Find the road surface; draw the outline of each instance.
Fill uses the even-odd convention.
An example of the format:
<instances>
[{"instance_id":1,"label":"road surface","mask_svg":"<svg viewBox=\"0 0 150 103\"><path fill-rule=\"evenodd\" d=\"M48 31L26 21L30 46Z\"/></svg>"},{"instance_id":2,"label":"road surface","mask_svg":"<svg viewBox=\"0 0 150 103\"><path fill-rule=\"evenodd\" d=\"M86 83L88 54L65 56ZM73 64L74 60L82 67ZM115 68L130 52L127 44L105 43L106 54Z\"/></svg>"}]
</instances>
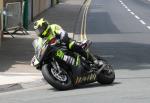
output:
<instances>
[{"instance_id":1,"label":"road surface","mask_svg":"<svg viewBox=\"0 0 150 103\"><path fill-rule=\"evenodd\" d=\"M4 93L0 93L0 99L1 103L149 103L150 101L150 55L149 57L150 51L150 0L92 0L89 9L87 16L87 38L93 41L93 45L91 48L93 52L106 58L113 66L115 70L116 74L116 78L115 82L111 85L104 86L96 83L91 85L83 86L77 89L66 91L58 91L52 88L51 86L47 85L35 88L27 89L16 91Z\"/></svg>"}]
</instances>

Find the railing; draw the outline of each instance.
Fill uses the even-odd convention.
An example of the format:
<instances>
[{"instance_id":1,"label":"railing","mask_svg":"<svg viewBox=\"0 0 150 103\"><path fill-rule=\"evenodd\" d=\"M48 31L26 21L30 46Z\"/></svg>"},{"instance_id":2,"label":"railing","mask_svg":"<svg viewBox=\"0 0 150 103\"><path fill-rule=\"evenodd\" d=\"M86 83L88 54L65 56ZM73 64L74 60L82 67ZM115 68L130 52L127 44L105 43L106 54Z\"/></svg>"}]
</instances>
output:
<instances>
[{"instance_id":1,"label":"railing","mask_svg":"<svg viewBox=\"0 0 150 103\"><path fill-rule=\"evenodd\" d=\"M23 27L23 3L21 2L12 2L10 3L6 3L4 9L3 13L4 17L4 33L8 33L9 34L13 37L14 37L13 34L14 34L18 31L22 31L24 35L25 34L29 34L27 32Z\"/></svg>"}]
</instances>

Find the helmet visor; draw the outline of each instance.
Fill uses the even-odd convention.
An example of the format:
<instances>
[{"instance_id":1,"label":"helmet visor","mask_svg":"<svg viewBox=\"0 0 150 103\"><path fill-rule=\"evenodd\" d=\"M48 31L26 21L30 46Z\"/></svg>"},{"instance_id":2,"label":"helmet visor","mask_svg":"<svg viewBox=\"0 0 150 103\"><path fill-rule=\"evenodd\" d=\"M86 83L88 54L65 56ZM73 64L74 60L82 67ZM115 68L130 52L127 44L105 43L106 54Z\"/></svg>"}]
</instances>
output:
<instances>
[{"instance_id":1,"label":"helmet visor","mask_svg":"<svg viewBox=\"0 0 150 103\"><path fill-rule=\"evenodd\" d=\"M40 32L39 29L36 29L35 31L38 36L40 36Z\"/></svg>"},{"instance_id":2,"label":"helmet visor","mask_svg":"<svg viewBox=\"0 0 150 103\"><path fill-rule=\"evenodd\" d=\"M36 29L35 31L38 36L42 36L42 34L44 30L41 28Z\"/></svg>"}]
</instances>

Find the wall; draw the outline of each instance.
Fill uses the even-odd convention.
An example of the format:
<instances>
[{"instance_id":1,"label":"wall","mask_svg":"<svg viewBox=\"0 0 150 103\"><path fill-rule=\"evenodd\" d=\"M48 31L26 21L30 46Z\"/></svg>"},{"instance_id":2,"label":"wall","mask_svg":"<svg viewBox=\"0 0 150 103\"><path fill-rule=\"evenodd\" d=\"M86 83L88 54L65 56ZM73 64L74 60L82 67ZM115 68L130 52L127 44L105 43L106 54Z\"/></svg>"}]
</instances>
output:
<instances>
[{"instance_id":1,"label":"wall","mask_svg":"<svg viewBox=\"0 0 150 103\"><path fill-rule=\"evenodd\" d=\"M1 14L3 10L3 0L0 0L0 47L1 45L2 36L4 35L2 35L3 25L3 16Z\"/></svg>"},{"instance_id":2,"label":"wall","mask_svg":"<svg viewBox=\"0 0 150 103\"><path fill-rule=\"evenodd\" d=\"M51 6L51 0L33 0L33 5L32 3L33 7L32 10L33 8L32 17L33 18L34 18L39 14L43 12L45 10Z\"/></svg>"},{"instance_id":3,"label":"wall","mask_svg":"<svg viewBox=\"0 0 150 103\"><path fill-rule=\"evenodd\" d=\"M30 23L32 19L32 11L31 13L32 9L32 0L29 0L28 3L28 19Z\"/></svg>"}]
</instances>

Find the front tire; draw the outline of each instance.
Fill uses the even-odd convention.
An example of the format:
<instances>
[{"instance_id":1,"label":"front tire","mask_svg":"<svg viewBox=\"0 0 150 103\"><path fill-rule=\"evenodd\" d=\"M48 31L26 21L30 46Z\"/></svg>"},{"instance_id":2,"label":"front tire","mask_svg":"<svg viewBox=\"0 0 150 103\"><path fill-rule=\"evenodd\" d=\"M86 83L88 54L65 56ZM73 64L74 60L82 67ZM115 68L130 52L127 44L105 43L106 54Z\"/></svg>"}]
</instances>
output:
<instances>
[{"instance_id":1,"label":"front tire","mask_svg":"<svg viewBox=\"0 0 150 103\"><path fill-rule=\"evenodd\" d=\"M45 64L42 68L42 74L45 80L55 88L59 90L67 90L73 88L72 81L70 77L66 71L62 68L61 68L63 72L67 79L66 81L61 81L56 78L55 77L52 73L51 70L53 67L52 67L47 64Z\"/></svg>"}]
</instances>

